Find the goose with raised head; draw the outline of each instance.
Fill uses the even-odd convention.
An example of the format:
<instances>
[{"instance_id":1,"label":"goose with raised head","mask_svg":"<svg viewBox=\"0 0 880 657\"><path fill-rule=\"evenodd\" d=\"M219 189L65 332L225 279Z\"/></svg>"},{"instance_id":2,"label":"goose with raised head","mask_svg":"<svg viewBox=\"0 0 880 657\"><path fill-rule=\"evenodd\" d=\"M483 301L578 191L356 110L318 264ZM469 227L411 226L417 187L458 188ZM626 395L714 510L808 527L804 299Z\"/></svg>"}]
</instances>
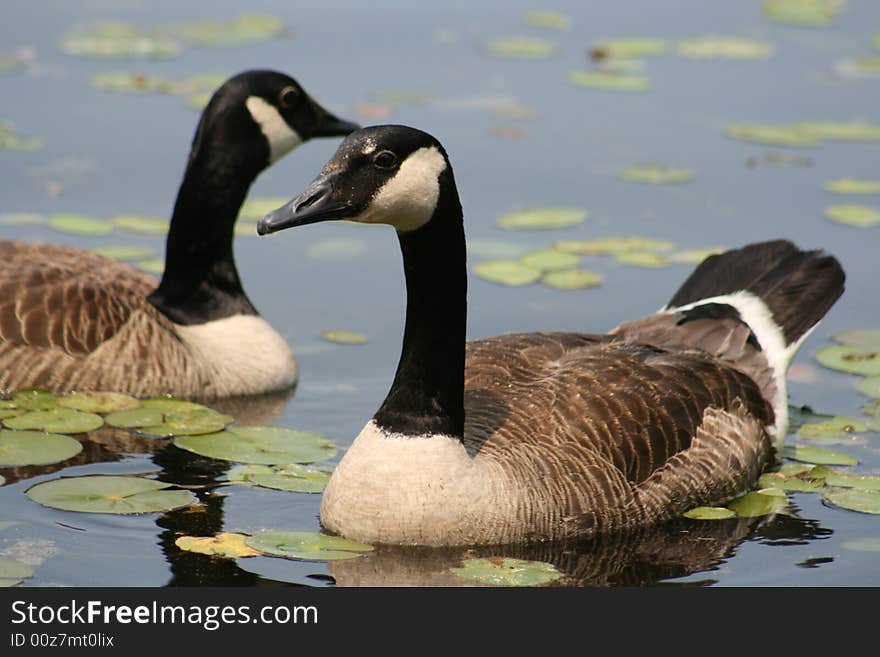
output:
<instances>
[{"instance_id":1,"label":"goose with raised head","mask_svg":"<svg viewBox=\"0 0 880 657\"><path fill-rule=\"evenodd\" d=\"M347 135L359 126L333 116L308 95L296 81L283 73L256 69L231 77L213 94L198 123L172 215L166 243L165 266L161 282L131 266L84 250L53 244L0 240L0 389L40 387L56 391L111 390L141 396L163 394L206 399L289 389L297 382L295 359L284 339L262 318L243 290L233 255L234 223L251 184L264 169L307 139Z\"/></svg>"},{"instance_id":2,"label":"goose with raised head","mask_svg":"<svg viewBox=\"0 0 880 657\"><path fill-rule=\"evenodd\" d=\"M753 244L705 259L661 311L601 335L553 332L507 334L466 343L466 260L462 210L447 153L435 137L405 126L375 126L348 135L316 180L301 195L259 221L259 234L330 219L389 224L396 229L403 257L407 302L402 352L391 388L378 411L359 434L335 470L323 496L320 518L325 529L368 543L443 546L571 539L650 525L697 506L722 503L752 486L786 433L785 372L796 348L842 293L845 275L836 259L819 251L801 251L785 240Z\"/></svg>"}]
</instances>

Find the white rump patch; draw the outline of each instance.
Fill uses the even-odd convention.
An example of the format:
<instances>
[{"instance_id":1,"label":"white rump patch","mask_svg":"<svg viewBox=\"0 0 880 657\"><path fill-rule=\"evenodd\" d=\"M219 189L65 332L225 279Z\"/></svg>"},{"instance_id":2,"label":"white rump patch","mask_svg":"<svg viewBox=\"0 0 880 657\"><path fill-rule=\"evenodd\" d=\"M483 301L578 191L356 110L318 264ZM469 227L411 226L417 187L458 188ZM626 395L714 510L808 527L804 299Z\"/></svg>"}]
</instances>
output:
<instances>
[{"instance_id":1,"label":"white rump patch","mask_svg":"<svg viewBox=\"0 0 880 657\"><path fill-rule=\"evenodd\" d=\"M275 107L259 96L249 96L246 101L246 105L252 117L256 121L264 135L267 139L270 147L270 163L275 161L292 150L303 142L299 134L291 128Z\"/></svg>"},{"instance_id":2,"label":"white rump patch","mask_svg":"<svg viewBox=\"0 0 880 657\"><path fill-rule=\"evenodd\" d=\"M176 331L182 341L193 354L214 394L225 395L257 394L270 390L284 389L293 385L296 381L297 371L292 351L283 338L262 317L251 315L236 315L198 325L175 325Z\"/></svg>"},{"instance_id":3,"label":"white rump patch","mask_svg":"<svg viewBox=\"0 0 880 657\"><path fill-rule=\"evenodd\" d=\"M431 219L439 197L439 176L447 168L446 160L440 151L434 146L420 148L409 155L400 166L396 174L380 188L365 211L353 220L365 223L388 223L401 232L412 231L424 225Z\"/></svg>"}]
</instances>

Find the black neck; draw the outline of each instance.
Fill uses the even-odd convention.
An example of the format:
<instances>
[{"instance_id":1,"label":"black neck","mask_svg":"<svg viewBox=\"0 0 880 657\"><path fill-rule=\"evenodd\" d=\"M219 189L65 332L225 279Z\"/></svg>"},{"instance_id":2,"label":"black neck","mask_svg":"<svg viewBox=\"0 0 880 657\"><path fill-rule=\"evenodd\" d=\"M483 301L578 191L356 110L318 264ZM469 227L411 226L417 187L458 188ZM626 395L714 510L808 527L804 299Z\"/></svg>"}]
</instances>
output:
<instances>
[{"instance_id":1,"label":"black neck","mask_svg":"<svg viewBox=\"0 0 880 657\"><path fill-rule=\"evenodd\" d=\"M177 197L166 243L165 269L160 285L148 298L149 302L174 322L186 325L199 324L237 314L258 314L243 290L233 257L233 243L235 220L251 184L262 169L238 160L235 153L225 149L218 158L214 150L201 148L191 157Z\"/></svg>"},{"instance_id":2,"label":"black neck","mask_svg":"<svg viewBox=\"0 0 880 657\"><path fill-rule=\"evenodd\" d=\"M461 208L454 184L444 184L443 176L452 174L447 170L441 177L441 195L432 220L418 230L398 234L403 257L407 291L406 323L401 356L391 389L374 418L378 426L388 431L407 435L442 434L463 438L464 424L464 406L463 402L466 328L467 282L465 243Z\"/></svg>"}]
</instances>

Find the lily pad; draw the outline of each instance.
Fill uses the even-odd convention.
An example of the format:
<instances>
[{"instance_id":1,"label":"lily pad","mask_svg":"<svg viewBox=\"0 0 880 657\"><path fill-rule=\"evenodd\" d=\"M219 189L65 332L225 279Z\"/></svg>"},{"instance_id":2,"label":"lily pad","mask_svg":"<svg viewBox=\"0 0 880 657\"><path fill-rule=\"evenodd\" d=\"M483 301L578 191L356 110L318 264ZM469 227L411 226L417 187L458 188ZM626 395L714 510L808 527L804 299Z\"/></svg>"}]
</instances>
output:
<instances>
[{"instance_id":1,"label":"lily pad","mask_svg":"<svg viewBox=\"0 0 880 657\"><path fill-rule=\"evenodd\" d=\"M538 586L550 583L561 578L562 574L550 563L498 557L463 559L461 567L449 569L452 573L461 578L475 581L492 586Z\"/></svg>"},{"instance_id":2,"label":"lily pad","mask_svg":"<svg viewBox=\"0 0 880 657\"><path fill-rule=\"evenodd\" d=\"M110 392L91 392L87 393L75 393L59 397L56 404L61 407L74 409L91 413L104 413L140 407L140 401L132 396Z\"/></svg>"},{"instance_id":3,"label":"lily pad","mask_svg":"<svg viewBox=\"0 0 880 657\"><path fill-rule=\"evenodd\" d=\"M823 27L831 25L845 5L841 0L765 0L763 7L764 14L772 20L795 25L809 27Z\"/></svg>"},{"instance_id":4,"label":"lily pad","mask_svg":"<svg viewBox=\"0 0 880 657\"><path fill-rule=\"evenodd\" d=\"M682 168L672 168L657 164L641 164L628 167L621 172L621 176L624 180L652 184L661 184L680 183L689 181L693 179L693 174L690 170Z\"/></svg>"},{"instance_id":5,"label":"lily pad","mask_svg":"<svg viewBox=\"0 0 880 657\"><path fill-rule=\"evenodd\" d=\"M788 504L788 500L784 492L779 489L768 488L757 491L753 491L728 503L728 507L735 512L738 517L745 518L757 517L776 513L785 509Z\"/></svg>"},{"instance_id":6,"label":"lily pad","mask_svg":"<svg viewBox=\"0 0 880 657\"><path fill-rule=\"evenodd\" d=\"M41 224L44 220L41 215L34 213L2 213L0 216L0 225L30 225Z\"/></svg>"},{"instance_id":7,"label":"lily pad","mask_svg":"<svg viewBox=\"0 0 880 657\"><path fill-rule=\"evenodd\" d=\"M608 39L596 42L590 51L592 59L616 58L629 59L639 59L643 57L661 55L667 51L668 47L666 40L655 38L622 38L618 39Z\"/></svg>"},{"instance_id":8,"label":"lily pad","mask_svg":"<svg viewBox=\"0 0 880 657\"><path fill-rule=\"evenodd\" d=\"M321 332L320 336L324 339L331 342L346 344L364 344L369 340L366 336L358 332L343 330L326 330Z\"/></svg>"},{"instance_id":9,"label":"lily pad","mask_svg":"<svg viewBox=\"0 0 880 657\"><path fill-rule=\"evenodd\" d=\"M22 389L14 392L12 396L12 401L15 407L31 410L49 410L56 407L58 398L55 394L49 391L40 389Z\"/></svg>"},{"instance_id":10,"label":"lily pad","mask_svg":"<svg viewBox=\"0 0 880 657\"><path fill-rule=\"evenodd\" d=\"M474 267L474 272L478 277L491 282L511 286L524 286L535 282L540 278L541 272L537 269L528 266L519 261L511 260L492 260L479 263Z\"/></svg>"},{"instance_id":11,"label":"lily pad","mask_svg":"<svg viewBox=\"0 0 880 657\"><path fill-rule=\"evenodd\" d=\"M700 263L711 255L719 254L726 250L722 247L710 247L706 248L702 248L686 249L672 253L667 256L670 262L695 265Z\"/></svg>"},{"instance_id":12,"label":"lily pad","mask_svg":"<svg viewBox=\"0 0 880 657\"><path fill-rule=\"evenodd\" d=\"M330 478L330 474L325 471L296 464L287 464L278 466L252 465L242 465L233 467L228 471L227 476L230 481L240 481L267 488L297 492L310 493L319 493L323 491Z\"/></svg>"},{"instance_id":13,"label":"lily pad","mask_svg":"<svg viewBox=\"0 0 880 657\"><path fill-rule=\"evenodd\" d=\"M543 249L529 252L521 258L523 264L543 272L565 269L569 269L577 265L580 259L577 255L558 251L551 249Z\"/></svg>"},{"instance_id":14,"label":"lily pad","mask_svg":"<svg viewBox=\"0 0 880 657\"><path fill-rule=\"evenodd\" d=\"M873 376L871 377L867 377L863 379L857 384L857 388L861 393L873 398L880 399L880 376Z\"/></svg>"},{"instance_id":15,"label":"lily pad","mask_svg":"<svg viewBox=\"0 0 880 657\"><path fill-rule=\"evenodd\" d=\"M28 497L42 505L58 509L81 512L123 514L134 514L166 511L191 504L195 499L191 492L184 490L167 490L171 484L151 479L129 476L90 475L77 477L63 477L38 484L25 491Z\"/></svg>"},{"instance_id":16,"label":"lily pad","mask_svg":"<svg viewBox=\"0 0 880 657\"><path fill-rule=\"evenodd\" d=\"M106 221L79 215L63 214L56 214L48 217L47 223L53 228L61 232L79 235L98 236L106 236L112 234L114 228L112 224Z\"/></svg>"},{"instance_id":17,"label":"lily pad","mask_svg":"<svg viewBox=\"0 0 880 657\"><path fill-rule=\"evenodd\" d=\"M824 139L846 141L875 141L880 140L880 125L861 121L839 122L825 121L823 122L804 122L793 124L793 128L813 133L817 138Z\"/></svg>"},{"instance_id":18,"label":"lily pad","mask_svg":"<svg viewBox=\"0 0 880 657\"><path fill-rule=\"evenodd\" d=\"M134 215L121 215L113 217L110 221L113 225L123 231L147 235L155 235L162 236L167 235L170 224L168 220L160 217L146 217Z\"/></svg>"},{"instance_id":19,"label":"lily pad","mask_svg":"<svg viewBox=\"0 0 880 657\"><path fill-rule=\"evenodd\" d=\"M20 583L25 579L32 577L33 573L31 566L19 561L7 559L0 559L0 588L14 586Z\"/></svg>"},{"instance_id":20,"label":"lily pad","mask_svg":"<svg viewBox=\"0 0 880 657\"><path fill-rule=\"evenodd\" d=\"M56 408L45 411L33 411L12 418L8 418L2 421L7 427L17 430L37 430L49 432L71 434L88 432L103 426L104 420L100 415L79 411L72 408Z\"/></svg>"},{"instance_id":21,"label":"lily pad","mask_svg":"<svg viewBox=\"0 0 880 657\"><path fill-rule=\"evenodd\" d=\"M82 452L82 446L80 442L67 436L35 431L20 431L0 430L0 467L5 467L52 464L66 460Z\"/></svg>"},{"instance_id":22,"label":"lily pad","mask_svg":"<svg viewBox=\"0 0 880 657\"><path fill-rule=\"evenodd\" d=\"M636 237L611 237L586 240L562 240L555 243L553 248L561 251L586 255L604 255L608 254L615 255L629 252L664 251L674 248L674 244L670 241Z\"/></svg>"},{"instance_id":23,"label":"lily pad","mask_svg":"<svg viewBox=\"0 0 880 657\"><path fill-rule=\"evenodd\" d=\"M729 509L722 507L702 507L696 507L684 513L684 517L699 520L719 520L736 517L736 513Z\"/></svg>"},{"instance_id":24,"label":"lily pad","mask_svg":"<svg viewBox=\"0 0 880 657\"><path fill-rule=\"evenodd\" d=\"M269 465L317 462L332 458L338 450L333 442L319 434L300 431L280 426L232 426L221 432L207 435L179 437L174 442L178 447L207 457L236 462Z\"/></svg>"},{"instance_id":25,"label":"lily pad","mask_svg":"<svg viewBox=\"0 0 880 657\"><path fill-rule=\"evenodd\" d=\"M363 241L345 238L337 238L324 240L310 245L306 248L306 256L313 258L353 258L364 254L367 250L367 245Z\"/></svg>"},{"instance_id":26,"label":"lily pad","mask_svg":"<svg viewBox=\"0 0 880 657\"><path fill-rule=\"evenodd\" d=\"M876 78L880 77L880 55L867 55L869 56L852 57L841 60L836 63L834 69L837 74L842 77L853 78Z\"/></svg>"},{"instance_id":27,"label":"lily pad","mask_svg":"<svg viewBox=\"0 0 880 657\"><path fill-rule=\"evenodd\" d=\"M31 151L37 150L44 145L44 139L40 137L23 137L17 134L12 124L4 121L0 121L0 150Z\"/></svg>"},{"instance_id":28,"label":"lily pad","mask_svg":"<svg viewBox=\"0 0 880 657\"><path fill-rule=\"evenodd\" d=\"M809 439L830 438L840 437L850 433L861 432L867 431L867 425L863 422L856 419L844 417L834 417L828 421L817 423L806 423L800 426L797 431L797 435L803 438Z\"/></svg>"},{"instance_id":29,"label":"lily pad","mask_svg":"<svg viewBox=\"0 0 880 657\"><path fill-rule=\"evenodd\" d=\"M165 262L161 259L149 259L147 260L138 260L136 264L138 268L146 272L159 275L163 274Z\"/></svg>"},{"instance_id":30,"label":"lily pad","mask_svg":"<svg viewBox=\"0 0 880 657\"><path fill-rule=\"evenodd\" d=\"M372 546L345 539L341 537L328 535L316 532L296 531L261 531L246 540L246 544L264 554L296 560L327 561L355 558L373 550Z\"/></svg>"},{"instance_id":31,"label":"lily pad","mask_svg":"<svg viewBox=\"0 0 880 657\"><path fill-rule=\"evenodd\" d=\"M856 551L876 552L880 552L880 537L865 537L867 538L856 539L849 541L844 541L841 545L844 549Z\"/></svg>"},{"instance_id":32,"label":"lily pad","mask_svg":"<svg viewBox=\"0 0 880 657\"><path fill-rule=\"evenodd\" d=\"M163 93L170 94L176 92L176 84L173 80L159 76L120 72L106 72L93 74L89 79L89 85L100 90L128 93Z\"/></svg>"},{"instance_id":33,"label":"lily pad","mask_svg":"<svg viewBox=\"0 0 880 657\"><path fill-rule=\"evenodd\" d=\"M114 412L109 414L105 417L105 421L108 425L120 428L135 428L161 424L164 419L164 414L159 408L139 407L137 408Z\"/></svg>"},{"instance_id":34,"label":"lily pad","mask_svg":"<svg viewBox=\"0 0 880 657\"><path fill-rule=\"evenodd\" d=\"M659 253L651 251L629 251L627 252L615 254L615 260L621 264L650 268L659 268L667 266L670 262L667 257Z\"/></svg>"},{"instance_id":35,"label":"lily pad","mask_svg":"<svg viewBox=\"0 0 880 657\"><path fill-rule=\"evenodd\" d=\"M107 22L96 25L90 30L71 33L63 38L61 42L62 49L69 54L105 57L166 59L179 55L181 51L179 43L171 37L144 30L133 24L120 22Z\"/></svg>"},{"instance_id":36,"label":"lily pad","mask_svg":"<svg viewBox=\"0 0 880 657\"><path fill-rule=\"evenodd\" d=\"M834 488L826 491L823 496L824 500L838 507L867 514L880 514L880 491L874 490L866 490L846 488Z\"/></svg>"},{"instance_id":37,"label":"lily pad","mask_svg":"<svg viewBox=\"0 0 880 657\"><path fill-rule=\"evenodd\" d=\"M633 92L646 90L649 86L649 81L647 77L607 71L570 70L567 75L567 79L570 83L580 86L584 86L609 90Z\"/></svg>"},{"instance_id":38,"label":"lily pad","mask_svg":"<svg viewBox=\"0 0 880 657\"><path fill-rule=\"evenodd\" d=\"M233 416L222 414L208 408L197 408L195 409L167 411L163 412L164 418L160 423L156 424L138 427L137 432L147 435L158 437L183 436L196 436L206 434L213 434L221 431L234 420ZM159 410L155 407L148 407L149 410Z\"/></svg>"},{"instance_id":39,"label":"lily pad","mask_svg":"<svg viewBox=\"0 0 880 657\"><path fill-rule=\"evenodd\" d=\"M603 280L602 276L594 272L583 269L565 269L563 270L557 270L544 273L541 279L541 283L553 288L566 290L577 289L581 289L598 286L602 284Z\"/></svg>"},{"instance_id":40,"label":"lily pad","mask_svg":"<svg viewBox=\"0 0 880 657\"><path fill-rule=\"evenodd\" d=\"M524 20L526 24L534 26L565 31L571 29L571 18L567 15L556 12L546 11L528 11L525 16Z\"/></svg>"},{"instance_id":41,"label":"lily pad","mask_svg":"<svg viewBox=\"0 0 880 657\"><path fill-rule=\"evenodd\" d=\"M825 484L824 480L820 478L813 478L805 479L798 476L785 476L784 474L776 472L777 473L765 473L759 478L758 485L764 488L775 488L788 491L801 492L819 492L824 488Z\"/></svg>"},{"instance_id":42,"label":"lily pad","mask_svg":"<svg viewBox=\"0 0 880 657\"><path fill-rule=\"evenodd\" d=\"M880 330L874 329L861 329L857 330L852 330L837 332L831 336L837 342L841 344L860 348L880 350Z\"/></svg>"},{"instance_id":43,"label":"lily pad","mask_svg":"<svg viewBox=\"0 0 880 657\"><path fill-rule=\"evenodd\" d=\"M775 49L771 44L743 37L721 36L707 36L679 40L676 45L678 54L690 58L765 59L773 56Z\"/></svg>"},{"instance_id":44,"label":"lily pad","mask_svg":"<svg viewBox=\"0 0 880 657\"><path fill-rule=\"evenodd\" d=\"M789 433L796 432L802 425L810 423L821 423L833 420L836 416L830 414L816 413L808 406L801 406L789 405L788 409L789 413Z\"/></svg>"},{"instance_id":45,"label":"lily pad","mask_svg":"<svg viewBox=\"0 0 880 657\"><path fill-rule=\"evenodd\" d=\"M880 490L880 477L859 475L833 470L822 465L817 465L808 472L810 477L824 480L826 485L830 486L846 488L856 488L866 490Z\"/></svg>"},{"instance_id":46,"label":"lily pad","mask_svg":"<svg viewBox=\"0 0 880 657\"><path fill-rule=\"evenodd\" d=\"M181 536L175 540L175 545L185 551L234 559L236 558L257 556L261 553L245 544L248 535L228 532L219 532L215 536L209 537Z\"/></svg>"},{"instance_id":47,"label":"lily pad","mask_svg":"<svg viewBox=\"0 0 880 657\"><path fill-rule=\"evenodd\" d=\"M91 248L91 252L113 259L124 261L133 261L149 259L155 255L155 249L149 247L130 245L109 245L107 246Z\"/></svg>"},{"instance_id":48,"label":"lily pad","mask_svg":"<svg viewBox=\"0 0 880 657\"><path fill-rule=\"evenodd\" d=\"M545 39L534 37L507 37L491 39L484 46L488 52L494 55L511 58L534 59L540 59L552 57L558 55L560 50L558 45Z\"/></svg>"},{"instance_id":49,"label":"lily pad","mask_svg":"<svg viewBox=\"0 0 880 657\"><path fill-rule=\"evenodd\" d=\"M254 197L246 200L239 213L239 218L245 218L257 220L286 204L291 199L284 197Z\"/></svg>"},{"instance_id":50,"label":"lily pad","mask_svg":"<svg viewBox=\"0 0 880 657\"><path fill-rule=\"evenodd\" d=\"M744 124L734 124L727 126L724 130L725 135L731 138L744 141L762 144L785 146L818 146L821 142L821 137L811 130L795 125Z\"/></svg>"},{"instance_id":51,"label":"lily pad","mask_svg":"<svg viewBox=\"0 0 880 657\"><path fill-rule=\"evenodd\" d=\"M856 458L844 452L819 447L795 445L788 445L783 448L783 457L802 462L827 465L855 465L859 462Z\"/></svg>"},{"instance_id":52,"label":"lily pad","mask_svg":"<svg viewBox=\"0 0 880 657\"><path fill-rule=\"evenodd\" d=\"M180 412L204 410L213 410L201 404L178 398L168 396L166 397L158 397L141 400L141 406L147 408L158 409L164 413L173 412Z\"/></svg>"},{"instance_id":53,"label":"lily pad","mask_svg":"<svg viewBox=\"0 0 880 657\"><path fill-rule=\"evenodd\" d=\"M222 46L235 46L276 37L285 33L286 29L282 21L275 16L260 14L244 14L225 21L201 21L165 26L165 30L187 40L195 45L215 47Z\"/></svg>"},{"instance_id":54,"label":"lily pad","mask_svg":"<svg viewBox=\"0 0 880 657\"><path fill-rule=\"evenodd\" d=\"M880 209L867 206L850 204L852 205L836 205L825 208L825 217L838 223L863 227L872 226L880 224Z\"/></svg>"},{"instance_id":55,"label":"lily pad","mask_svg":"<svg viewBox=\"0 0 880 657\"><path fill-rule=\"evenodd\" d=\"M569 208L545 208L519 211L506 214L498 218L496 224L502 228L518 230L525 229L554 229L570 227L583 223L587 216L587 212L579 209Z\"/></svg>"},{"instance_id":56,"label":"lily pad","mask_svg":"<svg viewBox=\"0 0 880 657\"><path fill-rule=\"evenodd\" d=\"M846 345L836 345L819 349L815 355L816 360L822 365L827 368L865 376L875 376L880 375L880 350L864 349Z\"/></svg>"},{"instance_id":57,"label":"lily pad","mask_svg":"<svg viewBox=\"0 0 880 657\"><path fill-rule=\"evenodd\" d=\"M467 243L467 249L468 255L474 255L482 257L501 259L515 259L520 257L527 251L527 247L513 242L508 242L499 240L476 238L468 238Z\"/></svg>"}]
</instances>

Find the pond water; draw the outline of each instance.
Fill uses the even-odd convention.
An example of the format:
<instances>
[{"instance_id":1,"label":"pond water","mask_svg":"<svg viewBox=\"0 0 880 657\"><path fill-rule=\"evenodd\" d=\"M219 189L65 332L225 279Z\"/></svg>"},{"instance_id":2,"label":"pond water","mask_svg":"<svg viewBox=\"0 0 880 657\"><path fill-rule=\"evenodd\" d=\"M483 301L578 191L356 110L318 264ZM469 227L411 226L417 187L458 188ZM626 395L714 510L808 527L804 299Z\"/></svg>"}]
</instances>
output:
<instances>
[{"instance_id":1,"label":"pond water","mask_svg":"<svg viewBox=\"0 0 880 657\"><path fill-rule=\"evenodd\" d=\"M724 128L735 123L880 122L880 78L839 74L841 60L880 55L871 38L880 31L880 3L851 0L828 27L801 27L769 20L758 0L735 3L705 0L554 2L551 9L571 17L565 30L524 24L526 11L545 8L536 2L250 2L247 11L275 15L289 28L286 35L231 47L185 47L178 57L163 60L99 58L66 54L58 45L65 33L105 21L129 21L142 25L235 17L242 4L221 1L73 0L61 3L17 3L4 7L0 41L7 52L23 49L24 69L0 77L1 120L13 123L18 135L43 137L42 149L0 152L1 213L169 216L198 114L179 95L112 93L89 86L90 75L113 70L183 79L203 72L224 76L253 67L275 68L291 74L335 113L364 123L393 122L414 125L435 134L447 147L455 169L471 242L468 337L544 329L601 332L661 307L690 270L690 263L646 269L602 257L585 257L582 264L604 276L601 287L569 291L538 285L504 287L473 276L482 251L499 240L526 250L547 247L557 240L633 235L673 241L677 250L726 246L779 237L836 254L848 274L846 293L801 348L792 371L791 404L865 420L857 377L819 367L812 355L842 329L880 328L877 261L880 227L854 227L825 219L824 208L845 203L880 207L880 195L842 195L823 190L822 183L841 178L877 180L880 142L826 140L807 148L764 145L725 137ZM83 454L53 467L0 468L0 558L31 563L34 574L23 586L461 584L448 570L462 561L462 551L381 550L366 557L338 562L297 561L260 556L231 560L184 552L174 545L178 536L280 529L317 531L320 496L247 486L214 487L230 464L196 456L164 440L105 433L81 438ZM390 229L325 223L270 238L242 235L236 239L237 264L251 299L296 351L302 379L293 396L246 401L231 410L239 421L270 422L324 434L345 448L384 397L396 366L403 326L404 290L398 246ZM631 537L609 537L582 545L475 551L552 562L574 585L880 585L877 556L880 516L834 508L815 493L791 492L788 509L773 516L712 521L681 520ZM31 485L65 475L134 473L193 487L200 503L161 514L122 516L61 511L39 506L23 494ZM737 36L773 45L772 58L689 58L672 52L646 59L632 74L649 79L649 89L632 92L577 86L566 80L568 71L590 69L589 48L605 38L644 37L674 40L711 35ZM302 190L337 146L335 139L308 143L261 175L250 196L290 196ZM58 233L44 223L0 226L2 238L55 241L85 248L117 244L151 246L161 258L162 238L117 232L104 238ZM507 211L543 207L574 207L590 212L584 223L559 230L505 231L494 222ZM485 50L487 40L510 36L538 37L559 46L558 55L536 59L500 57ZM622 168L645 162L690 169L692 181L652 186L620 179ZM880 474L880 434L868 431L833 447L857 457L859 474ZM352 330L369 337L362 345L330 344L319 337L324 330Z\"/></svg>"}]
</instances>

